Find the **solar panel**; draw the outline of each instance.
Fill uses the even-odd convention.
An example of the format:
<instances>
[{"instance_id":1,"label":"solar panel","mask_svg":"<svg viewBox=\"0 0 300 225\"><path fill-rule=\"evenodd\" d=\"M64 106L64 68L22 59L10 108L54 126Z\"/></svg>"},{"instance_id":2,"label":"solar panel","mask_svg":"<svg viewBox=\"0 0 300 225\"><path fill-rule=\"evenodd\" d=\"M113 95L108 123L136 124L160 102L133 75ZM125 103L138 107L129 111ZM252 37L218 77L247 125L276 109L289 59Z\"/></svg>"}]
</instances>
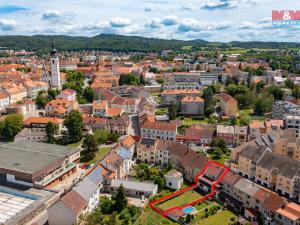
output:
<instances>
[{"instance_id":1,"label":"solar panel","mask_svg":"<svg viewBox=\"0 0 300 225\"><path fill-rule=\"evenodd\" d=\"M92 171L87 177L87 178L95 184L97 185L101 182L103 178L101 174L102 174L102 169L98 167Z\"/></svg>"}]
</instances>

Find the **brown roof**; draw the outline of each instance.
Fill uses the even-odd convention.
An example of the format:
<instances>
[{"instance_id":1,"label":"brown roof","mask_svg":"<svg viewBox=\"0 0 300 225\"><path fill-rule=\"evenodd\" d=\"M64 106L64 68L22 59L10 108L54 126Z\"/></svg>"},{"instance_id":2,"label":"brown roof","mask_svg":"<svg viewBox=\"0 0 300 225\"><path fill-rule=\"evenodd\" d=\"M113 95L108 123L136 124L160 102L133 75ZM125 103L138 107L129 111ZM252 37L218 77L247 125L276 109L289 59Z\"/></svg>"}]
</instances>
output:
<instances>
[{"instance_id":1,"label":"brown roof","mask_svg":"<svg viewBox=\"0 0 300 225\"><path fill-rule=\"evenodd\" d=\"M165 130L176 131L177 126L176 124L160 122L146 122L140 126L142 127L140 128L148 129L161 130Z\"/></svg>"},{"instance_id":2,"label":"brown roof","mask_svg":"<svg viewBox=\"0 0 300 225\"><path fill-rule=\"evenodd\" d=\"M200 102L198 103L204 102L203 98L202 98L198 96L188 96L184 97L181 101L182 102Z\"/></svg>"},{"instance_id":3,"label":"brown roof","mask_svg":"<svg viewBox=\"0 0 300 225\"><path fill-rule=\"evenodd\" d=\"M107 111L107 115L111 117L113 117L120 116L122 113L123 109L121 108L108 108Z\"/></svg>"},{"instance_id":4,"label":"brown roof","mask_svg":"<svg viewBox=\"0 0 300 225\"><path fill-rule=\"evenodd\" d=\"M295 221L299 219L300 217L300 205L295 203L290 203L288 204L283 208L278 209L277 212L279 214L283 215L285 217Z\"/></svg>"},{"instance_id":5,"label":"brown roof","mask_svg":"<svg viewBox=\"0 0 300 225\"><path fill-rule=\"evenodd\" d=\"M165 94L171 95L180 94L199 94L200 92L198 90L194 89L171 89L169 90L165 90L161 93L162 95Z\"/></svg>"},{"instance_id":6,"label":"brown roof","mask_svg":"<svg viewBox=\"0 0 300 225\"><path fill-rule=\"evenodd\" d=\"M75 191L73 190L72 190L66 194L61 200L63 203L65 205L71 209L71 210L77 214L80 214L82 211L87 205L87 203L85 199Z\"/></svg>"},{"instance_id":7,"label":"brown roof","mask_svg":"<svg viewBox=\"0 0 300 225\"><path fill-rule=\"evenodd\" d=\"M277 194L272 192L270 194L263 205L263 207L270 211L275 213L276 211L277 210L282 207L284 203L284 199Z\"/></svg>"},{"instance_id":8,"label":"brown roof","mask_svg":"<svg viewBox=\"0 0 300 225\"><path fill-rule=\"evenodd\" d=\"M131 136L127 136L126 138L122 140L123 147L124 146L129 148L132 147L136 142L136 140Z\"/></svg>"},{"instance_id":9,"label":"brown roof","mask_svg":"<svg viewBox=\"0 0 300 225\"><path fill-rule=\"evenodd\" d=\"M27 118L24 122L25 127L26 126L30 126L33 123L41 124L45 124L49 122L51 122L55 124L62 124L63 122L63 120L58 118L52 117L31 117Z\"/></svg>"},{"instance_id":10,"label":"brown roof","mask_svg":"<svg viewBox=\"0 0 300 225\"><path fill-rule=\"evenodd\" d=\"M238 103L237 102L232 96L231 96L225 93L221 93L219 96L221 97L219 98L226 102Z\"/></svg>"},{"instance_id":11,"label":"brown roof","mask_svg":"<svg viewBox=\"0 0 300 225\"><path fill-rule=\"evenodd\" d=\"M228 172L225 176L222 181L222 183L226 183L232 185L233 185L239 180L243 178L241 176L230 171L231 172Z\"/></svg>"}]
</instances>

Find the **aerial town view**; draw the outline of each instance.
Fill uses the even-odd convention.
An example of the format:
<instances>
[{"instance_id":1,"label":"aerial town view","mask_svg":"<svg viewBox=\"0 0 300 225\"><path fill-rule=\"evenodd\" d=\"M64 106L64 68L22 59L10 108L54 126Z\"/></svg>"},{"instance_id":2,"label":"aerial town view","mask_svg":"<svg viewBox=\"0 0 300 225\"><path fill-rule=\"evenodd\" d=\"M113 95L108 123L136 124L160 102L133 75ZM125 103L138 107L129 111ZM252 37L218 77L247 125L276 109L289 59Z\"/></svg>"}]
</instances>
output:
<instances>
[{"instance_id":1,"label":"aerial town view","mask_svg":"<svg viewBox=\"0 0 300 225\"><path fill-rule=\"evenodd\" d=\"M293 0L53 0L0 0L0 225L292 225L300 225L300 1Z\"/></svg>"}]
</instances>

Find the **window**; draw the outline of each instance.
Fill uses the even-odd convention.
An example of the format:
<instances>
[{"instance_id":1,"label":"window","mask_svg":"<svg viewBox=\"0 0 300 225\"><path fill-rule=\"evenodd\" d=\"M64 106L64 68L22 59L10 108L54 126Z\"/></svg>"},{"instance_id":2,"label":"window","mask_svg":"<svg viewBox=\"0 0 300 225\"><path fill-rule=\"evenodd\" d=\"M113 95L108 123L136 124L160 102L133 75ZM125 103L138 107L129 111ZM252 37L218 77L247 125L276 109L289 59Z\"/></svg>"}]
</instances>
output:
<instances>
[{"instance_id":1,"label":"window","mask_svg":"<svg viewBox=\"0 0 300 225\"><path fill-rule=\"evenodd\" d=\"M15 176L15 180L29 183L32 183L32 180L29 178L27 178Z\"/></svg>"}]
</instances>

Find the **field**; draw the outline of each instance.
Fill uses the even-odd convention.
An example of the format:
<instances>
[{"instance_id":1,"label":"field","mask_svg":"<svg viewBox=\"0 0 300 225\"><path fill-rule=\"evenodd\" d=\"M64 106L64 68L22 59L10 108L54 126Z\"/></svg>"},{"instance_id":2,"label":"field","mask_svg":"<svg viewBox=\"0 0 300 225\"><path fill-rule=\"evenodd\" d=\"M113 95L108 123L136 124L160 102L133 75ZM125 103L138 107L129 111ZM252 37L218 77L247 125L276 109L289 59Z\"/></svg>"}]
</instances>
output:
<instances>
[{"instance_id":1,"label":"field","mask_svg":"<svg viewBox=\"0 0 300 225\"><path fill-rule=\"evenodd\" d=\"M134 224L135 225L178 225L178 223L176 223L166 218L152 210L150 207L146 207L146 208L143 213L142 213L138 219Z\"/></svg>"},{"instance_id":2,"label":"field","mask_svg":"<svg viewBox=\"0 0 300 225\"><path fill-rule=\"evenodd\" d=\"M185 204L189 203L193 201L201 198L202 197L200 194L193 190L187 192L185 192L169 200L167 200L157 205L160 209L165 210L175 206L181 206Z\"/></svg>"},{"instance_id":3,"label":"field","mask_svg":"<svg viewBox=\"0 0 300 225\"><path fill-rule=\"evenodd\" d=\"M88 162L89 165L90 163L90 165L95 163L106 155L111 149L110 147L106 148L103 148L99 150L96 154L96 156L92 160Z\"/></svg>"},{"instance_id":4,"label":"field","mask_svg":"<svg viewBox=\"0 0 300 225\"><path fill-rule=\"evenodd\" d=\"M185 117L185 118L181 120L182 125L185 126L191 126L195 124L208 124L208 122L207 118L203 119L204 120L199 120Z\"/></svg>"},{"instance_id":5,"label":"field","mask_svg":"<svg viewBox=\"0 0 300 225\"><path fill-rule=\"evenodd\" d=\"M231 222L231 218L236 218L235 214L234 214L228 210L224 210L224 211L219 212L214 215L208 216L207 218L200 220L195 220L194 225L219 225L223 224L226 225L230 223Z\"/></svg>"}]
</instances>

